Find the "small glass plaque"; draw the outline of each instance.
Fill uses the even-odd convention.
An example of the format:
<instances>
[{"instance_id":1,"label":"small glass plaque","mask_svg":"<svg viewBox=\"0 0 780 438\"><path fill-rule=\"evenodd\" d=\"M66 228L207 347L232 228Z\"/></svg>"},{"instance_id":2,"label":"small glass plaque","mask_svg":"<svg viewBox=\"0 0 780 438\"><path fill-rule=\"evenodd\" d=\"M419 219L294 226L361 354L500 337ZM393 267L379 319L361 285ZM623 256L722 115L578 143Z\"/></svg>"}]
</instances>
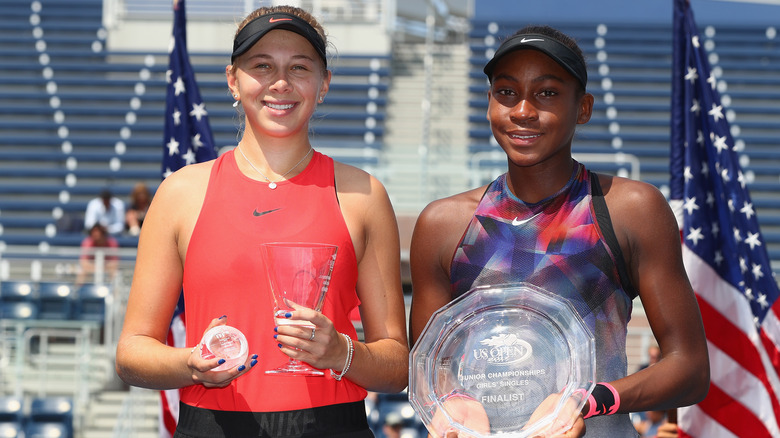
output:
<instances>
[{"instance_id":1,"label":"small glass plaque","mask_svg":"<svg viewBox=\"0 0 780 438\"><path fill-rule=\"evenodd\" d=\"M533 285L522 283L518 284L474 288L433 314L411 352L409 395L411 404L433 437L443 437L449 432L457 432L460 437L488 437L497 436L519 438L547 435L567 430L574 422L595 385L595 349L593 336L572 305L565 299Z\"/></svg>"}]
</instances>

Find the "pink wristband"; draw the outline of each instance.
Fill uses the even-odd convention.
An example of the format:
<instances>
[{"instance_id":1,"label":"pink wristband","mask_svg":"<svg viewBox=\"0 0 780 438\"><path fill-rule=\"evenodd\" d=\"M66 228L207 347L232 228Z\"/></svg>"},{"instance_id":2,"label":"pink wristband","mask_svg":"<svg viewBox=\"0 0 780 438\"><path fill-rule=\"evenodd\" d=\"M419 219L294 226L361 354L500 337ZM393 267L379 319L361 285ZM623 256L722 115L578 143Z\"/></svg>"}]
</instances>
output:
<instances>
[{"instance_id":1,"label":"pink wristband","mask_svg":"<svg viewBox=\"0 0 780 438\"><path fill-rule=\"evenodd\" d=\"M588 403L589 407L588 412L584 414L583 418L585 419L599 415L611 415L616 414L620 406L620 398L618 393L613 386L606 382L602 382L597 384L588 399Z\"/></svg>"}]
</instances>

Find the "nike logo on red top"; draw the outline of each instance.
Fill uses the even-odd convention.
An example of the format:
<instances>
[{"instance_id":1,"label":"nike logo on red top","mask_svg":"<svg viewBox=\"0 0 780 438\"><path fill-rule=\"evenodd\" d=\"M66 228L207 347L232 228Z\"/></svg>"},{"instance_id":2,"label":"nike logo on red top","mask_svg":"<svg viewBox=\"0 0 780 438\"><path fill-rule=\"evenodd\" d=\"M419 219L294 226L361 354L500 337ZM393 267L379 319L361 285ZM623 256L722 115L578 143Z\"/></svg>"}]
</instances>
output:
<instances>
[{"instance_id":1,"label":"nike logo on red top","mask_svg":"<svg viewBox=\"0 0 780 438\"><path fill-rule=\"evenodd\" d=\"M280 21L292 21L292 19L290 18L276 18L272 17L269 19L269 23L274 23Z\"/></svg>"},{"instance_id":2,"label":"nike logo on red top","mask_svg":"<svg viewBox=\"0 0 780 438\"><path fill-rule=\"evenodd\" d=\"M255 209L253 212L253 216L257 216L256 217L260 216L280 210L280 208L275 208L277 209L273 209L260 212Z\"/></svg>"}]
</instances>

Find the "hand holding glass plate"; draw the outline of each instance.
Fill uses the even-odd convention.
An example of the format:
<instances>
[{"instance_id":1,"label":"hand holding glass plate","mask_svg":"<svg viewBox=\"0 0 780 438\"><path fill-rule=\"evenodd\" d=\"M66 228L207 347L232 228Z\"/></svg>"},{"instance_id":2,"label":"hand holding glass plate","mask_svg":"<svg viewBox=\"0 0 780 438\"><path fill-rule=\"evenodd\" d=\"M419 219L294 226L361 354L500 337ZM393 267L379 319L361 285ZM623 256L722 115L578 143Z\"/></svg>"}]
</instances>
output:
<instances>
[{"instance_id":1,"label":"hand holding glass plate","mask_svg":"<svg viewBox=\"0 0 780 438\"><path fill-rule=\"evenodd\" d=\"M568 430L577 418L595 382L595 349L593 337L574 307L565 299L530 284L518 284L475 288L434 313L411 352L409 393L411 403L433 437L442 437L454 431L461 437L490 437L497 436L517 438L547 436ZM464 403L469 405L469 415L463 416Z\"/></svg>"},{"instance_id":2,"label":"hand holding glass plate","mask_svg":"<svg viewBox=\"0 0 780 438\"><path fill-rule=\"evenodd\" d=\"M304 327L315 328L304 321L297 321L283 317L286 313L295 311L291 303L321 311L330 280L332 271L336 259L337 245L317 243L282 242L262 244L262 254L274 300L274 315L277 326L286 325L298 325ZM279 368L266 371L267 374L321 376L325 373L291 357L286 364Z\"/></svg>"}]
</instances>

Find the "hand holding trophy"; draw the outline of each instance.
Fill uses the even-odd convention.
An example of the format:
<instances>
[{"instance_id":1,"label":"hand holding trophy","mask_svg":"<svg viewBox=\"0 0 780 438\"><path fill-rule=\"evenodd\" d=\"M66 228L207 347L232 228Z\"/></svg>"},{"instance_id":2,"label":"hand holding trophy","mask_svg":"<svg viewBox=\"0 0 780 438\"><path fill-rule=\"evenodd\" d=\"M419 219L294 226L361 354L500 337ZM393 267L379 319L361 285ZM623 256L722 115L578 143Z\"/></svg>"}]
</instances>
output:
<instances>
[{"instance_id":1,"label":"hand holding trophy","mask_svg":"<svg viewBox=\"0 0 780 438\"><path fill-rule=\"evenodd\" d=\"M410 367L410 402L433 437L489 437L498 436L516 438L561 436L576 422L595 381L595 349L593 337L587 327L569 302L538 287L522 284L484 287L473 289L434 313L411 352Z\"/></svg>"},{"instance_id":2,"label":"hand holding trophy","mask_svg":"<svg viewBox=\"0 0 780 438\"><path fill-rule=\"evenodd\" d=\"M314 327L307 321L289 319L286 315L294 310L293 304L321 311L336 258L337 246L319 243L264 243L261 249L263 260L267 268L268 278L274 298L274 315L277 326L284 325L296 325L311 329L314 336ZM266 371L266 374L273 374L303 376L324 376L323 372L290 357L286 364L278 368Z\"/></svg>"}]
</instances>

